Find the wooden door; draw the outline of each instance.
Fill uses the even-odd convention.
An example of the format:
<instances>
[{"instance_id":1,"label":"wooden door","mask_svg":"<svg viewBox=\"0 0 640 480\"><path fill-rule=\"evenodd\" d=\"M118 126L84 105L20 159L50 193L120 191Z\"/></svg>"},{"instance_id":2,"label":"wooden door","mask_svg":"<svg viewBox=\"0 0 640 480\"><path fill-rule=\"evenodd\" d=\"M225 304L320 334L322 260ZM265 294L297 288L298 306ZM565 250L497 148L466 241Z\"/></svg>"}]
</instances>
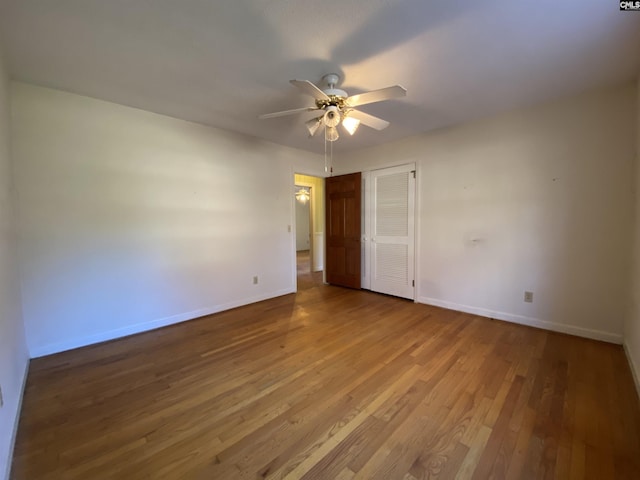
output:
<instances>
[{"instance_id":1,"label":"wooden door","mask_svg":"<svg viewBox=\"0 0 640 480\"><path fill-rule=\"evenodd\" d=\"M360 289L361 286L361 173L326 178L325 187L326 209L326 281L331 284Z\"/></svg>"}]
</instances>

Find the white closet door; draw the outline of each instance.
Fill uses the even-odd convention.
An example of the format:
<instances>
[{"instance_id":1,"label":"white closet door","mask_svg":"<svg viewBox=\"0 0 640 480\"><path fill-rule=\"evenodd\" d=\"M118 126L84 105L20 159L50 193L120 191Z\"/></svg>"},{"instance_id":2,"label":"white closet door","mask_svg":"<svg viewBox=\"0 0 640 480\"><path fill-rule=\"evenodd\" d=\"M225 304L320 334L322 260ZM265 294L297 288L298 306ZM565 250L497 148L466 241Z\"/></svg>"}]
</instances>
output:
<instances>
[{"instance_id":1,"label":"white closet door","mask_svg":"<svg viewBox=\"0 0 640 480\"><path fill-rule=\"evenodd\" d=\"M414 277L414 262L415 250L414 227L415 189L415 171L413 165L407 165L379 170L371 172L372 202L371 237L371 290L404 298L415 299Z\"/></svg>"}]
</instances>

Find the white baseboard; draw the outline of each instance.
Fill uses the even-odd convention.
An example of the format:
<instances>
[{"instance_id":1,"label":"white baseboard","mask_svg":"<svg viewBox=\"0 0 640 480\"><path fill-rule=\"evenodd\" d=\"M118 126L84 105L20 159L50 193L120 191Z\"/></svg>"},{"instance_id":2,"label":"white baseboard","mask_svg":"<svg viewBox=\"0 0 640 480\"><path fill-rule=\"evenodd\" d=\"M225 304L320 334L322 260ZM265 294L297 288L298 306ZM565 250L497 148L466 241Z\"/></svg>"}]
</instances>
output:
<instances>
[{"instance_id":1,"label":"white baseboard","mask_svg":"<svg viewBox=\"0 0 640 480\"><path fill-rule=\"evenodd\" d=\"M18 430L22 406L28 373L29 365L29 359L27 359L22 375L21 384L15 415L13 428L10 440L9 447L6 469L2 478L9 480L12 465L14 449Z\"/></svg>"},{"instance_id":2,"label":"white baseboard","mask_svg":"<svg viewBox=\"0 0 640 480\"><path fill-rule=\"evenodd\" d=\"M240 300L197 310L150 321L136 324L121 328L107 331L92 335L58 343L34 347L30 349L31 357L36 358L82 347L152 330L175 324L249 304L292 293L295 293L295 289L289 288Z\"/></svg>"},{"instance_id":3,"label":"white baseboard","mask_svg":"<svg viewBox=\"0 0 640 480\"><path fill-rule=\"evenodd\" d=\"M640 398L640 364L636 363L636 359L632 355L631 351L626 342L624 342L623 346L632 374L638 395Z\"/></svg>"},{"instance_id":4,"label":"white baseboard","mask_svg":"<svg viewBox=\"0 0 640 480\"><path fill-rule=\"evenodd\" d=\"M490 310L426 297L419 297L418 302L430 305L496 319L543 329L607 342L617 344L622 344L622 335L618 334L571 325L562 324L520 315Z\"/></svg>"}]
</instances>

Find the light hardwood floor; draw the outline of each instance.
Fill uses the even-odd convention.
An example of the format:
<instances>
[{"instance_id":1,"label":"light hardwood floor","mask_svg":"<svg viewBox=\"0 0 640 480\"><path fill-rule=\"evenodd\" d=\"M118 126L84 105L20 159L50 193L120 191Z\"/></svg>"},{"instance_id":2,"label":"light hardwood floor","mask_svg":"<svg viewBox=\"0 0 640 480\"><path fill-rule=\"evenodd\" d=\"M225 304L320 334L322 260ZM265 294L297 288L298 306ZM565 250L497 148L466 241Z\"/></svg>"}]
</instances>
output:
<instances>
[{"instance_id":1,"label":"light hardwood floor","mask_svg":"<svg viewBox=\"0 0 640 480\"><path fill-rule=\"evenodd\" d=\"M640 479L640 408L629 369L621 347L422 305L368 292L315 285L290 295L132 337L32 361L15 452L12 479L237 479L244 478L367 479L486 478Z\"/></svg>"},{"instance_id":2,"label":"light hardwood floor","mask_svg":"<svg viewBox=\"0 0 640 480\"><path fill-rule=\"evenodd\" d=\"M298 291L304 290L322 285L323 281L323 271L312 272L311 267L310 251L308 250L297 252L297 287Z\"/></svg>"}]
</instances>

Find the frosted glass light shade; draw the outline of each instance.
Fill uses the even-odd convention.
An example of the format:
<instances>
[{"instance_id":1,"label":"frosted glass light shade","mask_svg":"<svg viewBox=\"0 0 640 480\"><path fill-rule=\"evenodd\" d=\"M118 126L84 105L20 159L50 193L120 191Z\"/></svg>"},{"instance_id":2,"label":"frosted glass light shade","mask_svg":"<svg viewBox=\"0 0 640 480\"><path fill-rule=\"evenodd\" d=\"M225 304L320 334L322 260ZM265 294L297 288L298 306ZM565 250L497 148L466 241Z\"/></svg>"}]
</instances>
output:
<instances>
[{"instance_id":1,"label":"frosted glass light shade","mask_svg":"<svg viewBox=\"0 0 640 480\"><path fill-rule=\"evenodd\" d=\"M336 106L331 105L325 108L324 123L329 127L336 127L340 123L341 117L339 110Z\"/></svg>"},{"instance_id":2,"label":"frosted glass light shade","mask_svg":"<svg viewBox=\"0 0 640 480\"><path fill-rule=\"evenodd\" d=\"M321 124L321 119L323 118L322 117L318 118L312 119L306 122L305 121L305 125L308 130L311 137L314 136Z\"/></svg>"},{"instance_id":3,"label":"frosted glass light shade","mask_svg":"<svg viewBox=\"0 0 640 480\"><path fill-rule=\"evenodd\" d=\"M327 126L325 130L325 136L326 140L332 142L338 140L339 136L339 135L338 131L336 127L331 127Z\"/></svg>"},{"instance_id":4,"label":"frosted glass light shade","mask_svg":"<svg viewBox=\"0 0 640 480\"><path fill-rule=\"evenodd\" d=\"M355 133L358 128L360 124L359 120L352 117L345 117L342 122L342 124L346 131L351 135Z\"/></svg>"}]
</instances>

